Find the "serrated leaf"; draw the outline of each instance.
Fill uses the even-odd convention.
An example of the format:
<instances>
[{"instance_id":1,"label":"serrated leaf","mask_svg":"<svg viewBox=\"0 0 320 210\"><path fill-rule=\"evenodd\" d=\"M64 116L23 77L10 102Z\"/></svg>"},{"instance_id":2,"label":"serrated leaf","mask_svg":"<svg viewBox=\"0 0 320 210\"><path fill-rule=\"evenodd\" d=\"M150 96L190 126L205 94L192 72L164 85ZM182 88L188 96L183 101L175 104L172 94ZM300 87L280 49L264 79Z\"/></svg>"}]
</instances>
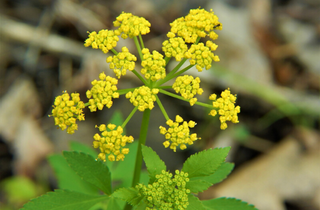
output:
<instances>
[{"instance_id":1,"label":"serrated leaf","mask_svg":"<svg viewBox=\"0 0 320 210\"><path fill-rule=\"evenodd\" d=\"M132 188L121 188L116 191L111 195L114 197L119 198L123 200L124 200L133 206L138 204L143 198L144 197L140 195L138 190L134 188L130 187Z\"/></svg>"},{"instance_id":2,"label":"serrated leaf","mask_svg":"<svg viewBox=\"0 0 320 210\"><path fill-rule=\"evenodd\" d=\"M108 168L103 162L99 160L95 160L92 156L85 154L86 153L71 152L64 151L63 154L66 160L72 169L82 178L86 181L94 185L100 189L104 192L109 195L111 194L111 176L110 172Z\"/></svg>"},{"instance_id":3,"label":"serrated leaf","mask_svg":"<svg viewBox=\"0 0 320 210\"><path fill-rule=\"evenodd\" d=\"M230 174L234 167L234 164L232 163L225 162L220 165L220 166L212 175L208 176L200 177L199 179L209 182L213 185L221 182L222 181Z\"/></svg>"},{"instance_id":4,"label":"serrated leaf","mask_svg":"<svg viewBox=\"0 0 320 210\"><path fill-rule=\"evenodd\" d=\"M98 188L80 178L75 172L75 171L70 168L67 162L63 156L61 155L52 155L48 157L48 160L56 175L58 183L58 188L63 189L89 194L98 194Z\"/></svg>"},{"instance_id":5,"label":"serrated leaf","mask_svg":"<svg viewBox=\"0 0 320 210\"><path fill-rule=\"evenodd\" d=\"M190 195L189 193L188 198L189 205L188 205L186 210L206 210L205 206L202 203L198 198L191 194Z\"/></svg>"},{"instance_id":6,"label":"serrated leaf","mask_svg":"<svg viewBox=\"0 0 320 210\"><path fill-rule=\"evenodd\" d=\"M50 192L44 195L34 199L29 202L25 204L21 210L68 210L73 209L82 210L86 210L88 209L97 203L102 201L108 199L108 196L94 195L90 195L71 191L65 190L57 190L53 192Z\"/></svg>"},{"instance_id":7,"label":"serrated leaf","mask_svg":"<svg viewBox=\"0 0 320 210\"><path fill-rule=\"evenodd\" d=\"M76 141L71 141L70 144L70 149L73 151L82 152L90 155L95 158L99 155L98 154L93 148L94 147L89 147L89 146L82 143L80 143Z\"/></svg>"},{"instance_id":8,"label":"serrated leaf","mask_svg":"<svg viewBox=\"0 0 320 210\"><path fill-rule=\"evenodd\" d=\"M141 149L143 158L150 176L150 178L149 182L152 183L155 179L155 177L157 174L161 174L162 170L165 170L166 172L166 166L165 164L160 158L155 151L151 150L153 149L149 147L144 145L141 145Z\"/></svg>"},{"instance_id":9,"label":"serrated leaf","mask_svg":"<svg viewBox=\"0 0 320 210\"><path fill-rule=\"evenodd\" d=\"M188 189L193 193L203 192L203 191L208 189L208 188L213 185L209 182L202 180L199 179L195 180L191 180L191 178L189 182L187 182L186 187Z\"/></svg>"},{"instance_id":10,"label":"serrated leaf","mask_svg":"<svg viewBox=\"0 0 320 210\"><path fill-rule=\"evenodd\" d=\"M115 210L122 209L117 202L116 198L112 196L111 195L107 205L107 209L105 210Z\"/></svg>"},{"instance_id":11,"label":"serrated leaf","mask_svg":"<svg viewBox=\"0 0 320 210\"><path fill-rule=\"evenodd\" d=\"M234 166L234 164L233 163L223 162L219 167L213 174L208 176L204 176L194 177L189 180L201 180L206 181L210 183L213 185L220 182L225 179L232 170Z\"/></svg>"},{"instance_id":12,"label":"serrated leaf","mask_svg":"<svg viewBox=\"0 0 320 210\"><path fill-rule=\"evenodd\" d=\"M202 202L204 206L205 206L207 210L249 210L259 210L252 205L251 205L246 202L242 201L239 199L234 198L230 198L220 197L222 198L218 198L209 200L203 200Z\"/></svg>"},{"instance_id":13,"label":"serrated leaf","mask_svg":"<svg viewBox=\"0 0 320 210\"><path fill-rule=\"evenodd\" d=\"M182 171L189 173L189 178L197 177L202 176L208 176L214 173L225 160L226 156L227 156L230 149L230 147L227 147L223 148L218 148L205 150L190 156L185 162L183 165Z\"/></svg>"}]
</instances>

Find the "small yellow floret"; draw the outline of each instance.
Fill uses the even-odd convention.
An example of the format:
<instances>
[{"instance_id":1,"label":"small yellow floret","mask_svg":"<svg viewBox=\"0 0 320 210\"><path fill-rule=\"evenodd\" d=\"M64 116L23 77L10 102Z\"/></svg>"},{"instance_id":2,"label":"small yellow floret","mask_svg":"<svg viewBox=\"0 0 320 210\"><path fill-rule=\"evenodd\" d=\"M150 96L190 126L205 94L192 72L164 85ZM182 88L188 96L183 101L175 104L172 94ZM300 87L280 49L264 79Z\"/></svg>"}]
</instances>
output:
<instances>
[{"instance_id":1,"label":"small yellow floret","mask_svg":"<svg viewBox=\"0 0 320 210\"><path fill-rule=\"evenodd\" d=\"M93 49L99 49L106 53L110 50L117 46L117 42L119 41L118 32L111 30L100 30L98 34L94 31L90 33L89 32L89 36L85 41L85 42L84 46L87 47L92 46Z\"/></svg>"},{"instance_id":2,"label":"small yellow floret","mask_svg":"<svg viewBox=\"0 0 320 210\"><path fill-rule=\"evenodd\" d=\"M147 79L152 81L156 81L160 79L164 79L166 76L166 72L164 66L165 68L166 63L164 59L163 60L163 55L158 52L155 49L151 54L147 48L143 48L145 49L142 49L143 59L141 63L142 67L141 72L145 77Z\"/></svg>"},{"instance_id":3,"label":"small yellow floret","mask_svg":"<svg viewBox=\"0 0 320 210\"><path fill-rule=\"evenodd\" d=\"M145 111L143 110L148 109L152 110L154 106L154 101L156 101L156 97L154 96L160 91L157 89L150 89L150 88L146 86L142 86L138 88L136 88L132 93L131 91L126 94L126 98L130 99L130 101L133 105L138 107L139 111Z\"/></svg>"}]
</instances>

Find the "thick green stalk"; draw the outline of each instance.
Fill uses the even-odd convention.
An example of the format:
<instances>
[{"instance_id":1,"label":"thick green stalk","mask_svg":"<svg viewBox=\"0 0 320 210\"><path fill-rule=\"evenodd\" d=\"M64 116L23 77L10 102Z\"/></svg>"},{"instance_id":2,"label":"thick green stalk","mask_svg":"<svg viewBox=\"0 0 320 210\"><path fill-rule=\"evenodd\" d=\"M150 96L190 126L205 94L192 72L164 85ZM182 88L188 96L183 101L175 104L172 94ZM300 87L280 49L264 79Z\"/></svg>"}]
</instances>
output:
<instances>
[{"instance_id":1,"label":"thick green stalk","mask_svg":"<svg viewBox=\"0 0 320 210\"><path fill-rule=\"evenodd\" d=\"M131 186L134 187L137 185L140 179L141 170L142 164L142 158L141 145L145 145L146 140L147 136L148 127L150 118L150 109L146 109L143 114L142 122L141 125L140 134L136 159L134 173L133 181ZM124 209L125 210L131 210L132 208L132 206L131 205L127 203Z\"/></svg>"}]
</instances>

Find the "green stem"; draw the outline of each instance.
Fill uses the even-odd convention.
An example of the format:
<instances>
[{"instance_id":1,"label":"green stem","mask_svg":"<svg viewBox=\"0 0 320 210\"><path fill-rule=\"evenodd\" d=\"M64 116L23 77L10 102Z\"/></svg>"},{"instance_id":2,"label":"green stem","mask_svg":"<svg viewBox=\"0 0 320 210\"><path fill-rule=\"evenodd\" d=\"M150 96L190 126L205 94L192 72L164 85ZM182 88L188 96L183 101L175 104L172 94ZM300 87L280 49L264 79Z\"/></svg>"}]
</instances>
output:
<instances>
[{"instance_id":1,"label":"green stem","mask_svg":"<svg viewBox=\"0 0 320 210\"><path fill-rule=\"evenodd\" d=\"M140 45L138 40L137 37L133 37L134 42L137 48L141 61L143 61L143 58Z\"/></svg>"},{"instance_id":2,"label":"green stem","mask_svg":"<svg viewBox=\"0 0 320 210\"><path fill-rule=\"evenodd\" d=\"M148 86L148 82L135 70L131 71L143 82L146 86Z\"/></svg>"},{"instance_id":3,"label":"green stem","mask_svg":"<svg viewBox=\"0 0 320 210\"><path fill-rule=\"evenodd\" d=\"M143 40L141 34L139 34L139 39L141 44L142 50L144 47L144 45Z\"/></svg>"},{"instance_id":4,"label":"green stem","mask_svg":"<svg viewBox=\"0 0 320 210\"><path fill-rule=\"evenodd\" d=\"M159 81L155 84L155 86L159 86L172 79L173 77L174 79L174 75L185 62L187 59L188 58L184 58L181 62L180 60L180 63L168 74L167 75L165 78Z\"/></svg>"},{"instance_id":5,"label":"green stem","mask_svg":"<svg viewBox=\"0 0 320 210\"><path fill-rule=\"evenodd\" d=\"M111 51L116 55L119 53L114 49L113 48L109 51Z\"/></svg>"},{"instance_id":6,"label":"green stem","mask_svg":"<svg viewBox=\"0 0 320 210\"><path fill-rule=\"evenodd\" d=\"M126 119L121 126L123 129L135 113L137 111L138 107L139 106L135 106L135 108L134 108Z\"/></svg>"},{"instance_id":7,"label":"green stem","mask_svg":"<svg viewBox=\"0 0 320 210\"><path fill-rule=\"evenodd\" d=\"M188 70L194 66L195 65L190 65L186 67L180 71L174 74L173 77L176 77L180 75Z\"/></svg>"},{"instance_id":8,"label":"green stem","mask_svg":"<svg viewBox=\"0 0 320 210\"><path fill-rule=\"evenodd\" d=\"M165 118L167 121L171 118L168 117L168 115L165 110L160 100L157 95L155 95L156 97L156 101Z\"/></svg>"},{"instance_id":9,"label":"green stem","mask_svg":"<svg viewBox=\"0 0 320 210\"><path fill-rule=\"evenodd\" d=\"M166 65L167 65L171 58L172 57L168 57L166 56L164 60L166 61Z\"/></svg>"},{"instance_id":10,"label":"green stem","mask_svg":"<svg viewBox=\"0 0 320 210\"><path fill-rule=\"evenodd\" d=\"M182 100L188 102L190 101L190 99L186 99L181 96L177 95L162 89L159 89L159 93L160 92L169 96ZM208 108L212 109L215 108L211 105L213 104L208 104L200 102L195 102L195 104Z\"/></svg>"}]
</instances>

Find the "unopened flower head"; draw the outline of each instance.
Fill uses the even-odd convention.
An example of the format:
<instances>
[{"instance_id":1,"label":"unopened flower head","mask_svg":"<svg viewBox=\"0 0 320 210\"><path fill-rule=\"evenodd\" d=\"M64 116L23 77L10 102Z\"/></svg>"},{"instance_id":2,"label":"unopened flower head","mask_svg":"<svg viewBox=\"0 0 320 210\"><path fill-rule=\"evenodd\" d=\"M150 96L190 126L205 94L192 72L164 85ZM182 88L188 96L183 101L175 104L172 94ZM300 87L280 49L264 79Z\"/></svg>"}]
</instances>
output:
<instances>
[{"instance_id":1,"label":"unopened flower head","mask_svg":"<svg viewBox=\"0 0 320 210\"><path fill-rule=\"evenodd\" d=\"M209 12L203 9L192 9L187 16L179 18L170 24L171 28L171 32L169 32L167 36L170 38L174 37L176 35L183 38L186 43L195 43L198 37L204 37L209 36L213 40L217 39L218 35L213 31L214 29L221 30L223 25L218 21L218 17L214 14L212 10Z\"/></svg>"},{"instance_id":2,"label":"unopened flower head","mask_svg":"<svg viewBox=\"0 0 320 210\"><path fill-rule=\"evenodd\" d=\"M89 108L91 112L95 112L97 109L102 110L104 106L108 107L109 108L111 107L113 103L112 98L119 98L119 94L117 91L116 93L117 89L118 80L109 76L106 76L104 72L101 72L99 76L99 81L95 80L91 82L93 86L90 91L89 89L86 93L86 95L89 100Z\"/></svg>"},{"instance_id":3,"label":"unopened flower head","mask_svg":"<svg viewBox=\"0 0 320 210\"><path fill-rule=\"evenodd\" d=\"M136 88L132 93L131 91L126 94L126 98L130 99L130 101L134 106L138 107L139 111L145 111L143 110L148 109L152 110L154 106L154 101L156 101L156 99L155 95L158 94L159 91L160 90L155 88L151 89L149 87L145 86L140 86L142 87Z\"/></svg>"},{"instance_id":4,"label":"unopened flower head","mask_svg":"<svg viewBox=\"0 0 320 210\"><path fill-rule=\"evenodd\" d=\"M79 93L71 93L71 98L70 100L70 96L65 90L64 92L61 96L57 96L55 99L51 116L54 117L55 123L55 125L58 125L61 130L63 130L67 129L67 133L71 134L75 133L73 132L78 129L78 125L76 123L77 118L80 121L84 120L83 108L85 108L85 107L84 103L80 100Z\"/></svg>"},{"instance_id":5,"label":"unopened flower head","mask_svg":"<svg viewBox=\"0 0 320 210\"><path fill-rule=\"evenodd\" d=\"M87 47L92 46L93 49L101 49L104 53L108 53L109 51L110 50L117 46L117 41L118 43L119 39L118 35L120 35L120 33L116 31L105 29L107 30L100 30L98 34L94 31L90 33L89 32L89 36L85 41L85 42L84 46Z\"/></svg>"},{"instance_id":6,"label":"unopened flower head","mask_svg":"<svg viewBox=\"0 0 320 210\"><path fill-rule=\"evenodd\" d=\"M138 59L134 55L130 53L127 47L122 47L122 52L118 53L118 54L113 56L109 56L106 61L111 64L108 66L113 70L116 75L119 80L122 74L122 76L126 75L126 71L129 70L131 71L134 70L135 66L135 61Z\"/></svg>"},{"instance_id":7,"label":"unopened flower head","mask_svg":"<svg viewBox=\"0 0 320 210\"><path fill-rule=\"evenodd\" d=\"M176 170L174 177L172 173L162 170L161 174L156 175L155 181L147 186L140 184L136 185L136 189L138 189L140 194L144 197L144 201L147 206L146 210L159 209L186 210L189 204L188 199L188 194L190 194L190 190L186 188L186 185L189 181L188 174L182 171Z\"/></svg>"},{"instance_id":8,"label":"unopened flower head","mask_svg":"<svg viewBox=\"0 0 320 210\"><path fill-rule=\"evenodd\" d=\"M132 38L139 35L144 35L150 32L150 26L151 26L150 22L145 19L146 18L136 16L129 13L122 12L116 19L113 23L114 26L119 28L116 31L120 34L122 32L121 37L125 39L129 36L131 38Z\"/></svg>"},{"instance_id":9,"label":"unopened flower head","mask_svg":"<svg viewBox=\"0 0 320 210\"><path fill-rule=\"evenodd\" d=\"M239 123L237 114L240 113L240 106L235 106L236 96L232 94L231 94L229 88L227 89L221 93L221 97L217 99L216 98L216 94L212 94L208 99L213 100L212 104L214 108L209 114L210 115L214 116L218 113L220 115L219 119L221 123L220 129L225 130L227 127L227 121L230 121L234 123ZM216 109L218 109L218 112L215 110Z\"/></svg>"},{"instance_id":10,"label":"unopened flower head","mask_svg":"<svg viewBox=\"0 0 320 210\"><path fill-rule=\"evenodd\" d=\"M160 131L161 134L165 136L166 140L163 144L166 148L170 146L170 150L171 148L175 153L177 148L175 147L180 146L181 151L182 150L186 149L187 145L192 145L194 141L195 141L200 138L198 138L196 133L190 134L190 129L188 128L193 128L196 124L195 122L190 120L189 122L183 121L183 118L178 115L176 117L176 121L174 122L171 120L169 120L165 123L170 127L167 129L162 126L159 127Z\"/></svg>"},{"instance_id":11,"label":"unopened flower head","mask_svg":"<svg viewBox=\"0 0 320 210\"><path fill-rule=\"evenodd\" d=\"M197 98L192 98L197 94L201 95L203 93L203 89L201 88L200 87L200 78L198 77L194 78L193 76L189 75L183 75L185 76L181 76L177 77L175 82L172 86L172 88L177 92L175 93L180 93L183 98L186 99L190 99L190 105L193 106L197 100Z\"/></svg>"},{"instance_id":12,"label":"unopened flower head","mask_svg":"<svg viewBox=\"0 0 320 210\"><path fill-rule=\"evenodd\" d=\"M219 57L212 52L209 47L206 46L202 43L198 43L200 44L192 44L192 45L189 50L185 53L185 57L189 59L191 65L196 65L197 70L200 72L204 69L205 67L207 71L210 68L213 61L219 61Z\"/></svg>"},{"instance_id":13,"label":"unopened flower head","mask_svg":"<svg viewBox=\"0 0 320 210\"><path fill-rule=\"evenodd\" d=\"M176 37L172 38L168 39L170 40L166 40L161 44L163 45L162 49L166 56L169 57L173 57L177 60L175 61L181 61L183 57L184 59L184 54L188 49L188 47L185 42L181 37Z\"/></svg>"},{"instance_id":14,"label":"unopened flower head","mask_svg":"<svg viewBox=\"0 0 320 210\"><path fill-rule=\"evenodd\" d=\"M156 81L160 79L164 79L166 76L165 66L166 64L165 60L163 59L163 55L158 52L155 49L151 54L147 48L144 48L142 51L143 57L143 62L142 60L141 65L143 68L141 69L141 73L145 76L146 79L151 79L151 81Z\"/></svg>"},{"instance_id":15,"label":"unopened flower head","mask_svg":"<svg viewBox=\"0 0 320 210\"><path fill-rule=\"evenodd\" d=\"M99 126L95 126L98 127L101 134L96 133L93 138L94 138L93 144L94 148L99 148L100 150L100 154L99 152L98 158L104 161L106 161L106 154L108 154L108 160L111 161L123 161L125 157L125 155L129 153L129 148L123 148L125 147L127 143L131 143L135 140L132 136L128 136L122 135L124 129L120 126L117 127L117 126L113 124L108 124L107 127L104 123Z\"/></svg>"}]
</instances>

